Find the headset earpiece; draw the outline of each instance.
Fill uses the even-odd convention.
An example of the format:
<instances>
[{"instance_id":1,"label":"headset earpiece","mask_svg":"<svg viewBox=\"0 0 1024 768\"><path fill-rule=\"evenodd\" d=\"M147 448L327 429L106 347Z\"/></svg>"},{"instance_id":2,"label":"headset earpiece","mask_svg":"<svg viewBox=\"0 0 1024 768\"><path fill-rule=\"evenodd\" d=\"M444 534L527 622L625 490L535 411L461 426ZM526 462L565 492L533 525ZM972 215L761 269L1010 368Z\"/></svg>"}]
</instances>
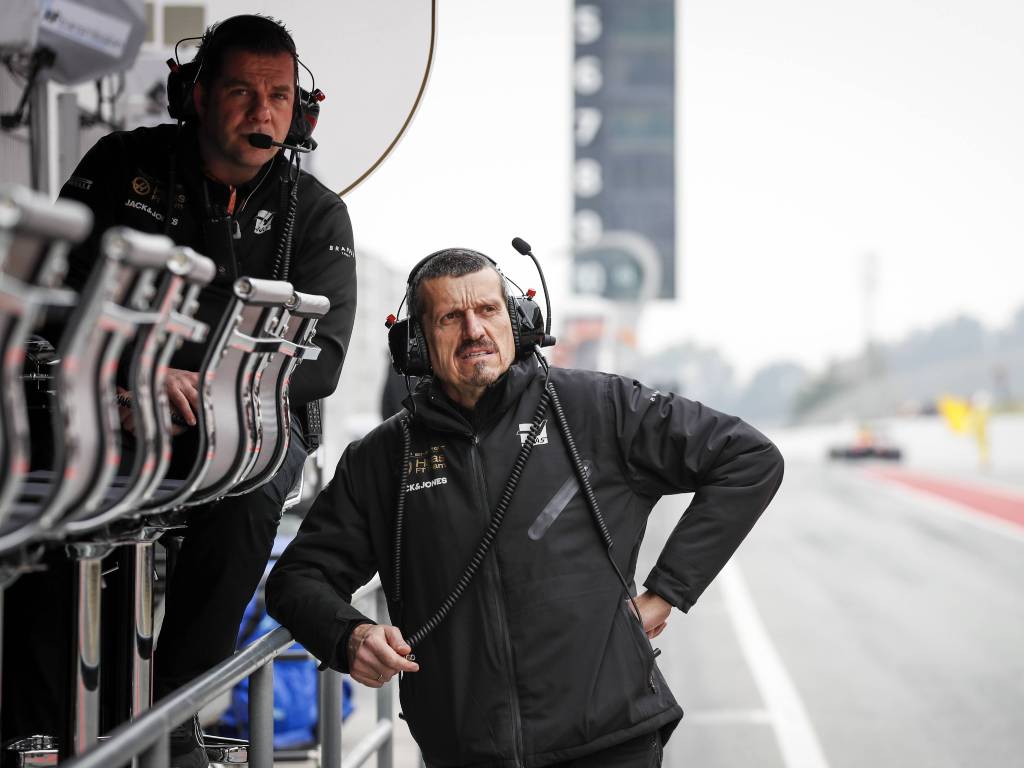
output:
<instances>
[{"instance_id":1,"label":"headset earpiece","mask_svg":"<svg viewBox=\"0 0 1024 768\"><path fill-rule=\"evenodd\" d=\"M425 336L419 322L409 317L407 317L390 325L388 336L388 342L394 368L398 373L409 376L425 376L431 372L429 357Z\"/></svg>"},{"instance_id":2,"label":"headset earpiece","mask_svg":"<svg viewBox=\"0 0 1024 768\"><path fill-rule=\"evenodd\" d=\"M521 340L521 326L516 297L515 299L510 293L507 300L507 313L509 317L513 338L516 359L520 358ZM509 286L502 275L502 280L505 284L506 291Z\"/></svg>"},{"instance_id":3,"label":"headset earpiece","mask_svg":"<svg viewBox=\"0 0 1024 768\"><path fill-rule=\"evenodd\" d=\"M538 304L534 299L535 292L531 289L524 295L514 299L510 298L510 304L514 304L514 312L510 309L510 316L514 314L513 331L516 343L516 359L522 359L530 356L536 347L543 346L545 338L543 314Z\"/></svg>"},{"instance_id":4,"label":"headset earpiece","mask_svg":"<svg viewBox=\"0 0 1024 768\"><path fill-rule=\"evenodd\" d=\"M312 92L299 88L289 132L283 143L304 146L312 142L312 134L317 124L320 112L320 104L327 96L319 89L314 89Z\"/></svg>"},{"instance_id":5,"label":"headset earpiece","mask_svg":"<svg viewBox=\"0 0 1024 768\"><path fill-rule=\"evenodd\" d=\"M166 61L170 70L168 75L166 88L167 94L167 109L171 118L182 121L195 121L198 117L194 104L193 93L197 78L200 64L197 60L179 65L173 58Z\"/></svg>"}]
</instances>

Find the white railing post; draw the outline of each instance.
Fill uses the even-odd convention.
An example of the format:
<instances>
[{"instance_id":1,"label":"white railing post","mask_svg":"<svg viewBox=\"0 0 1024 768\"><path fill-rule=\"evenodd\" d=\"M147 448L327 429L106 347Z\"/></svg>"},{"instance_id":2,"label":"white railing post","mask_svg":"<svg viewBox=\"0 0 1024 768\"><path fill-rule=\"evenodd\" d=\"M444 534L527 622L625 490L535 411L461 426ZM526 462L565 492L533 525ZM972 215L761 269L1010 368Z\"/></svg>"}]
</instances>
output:
<instances>
[{"instance_id":1,"label":"white railing post","mask_svg":"<svg viewBox=\"0 0 1024 768\"><path fill-rule=\"evenodd\" d=\"M249 721L250 739L249 762L250 768L273 768L274 747L273 690L273 661L271 660L253 672L249 679Z\"/></svg>"},{"instance_id":2,"label":"white railing post","mask_svg":"<svg viewBox=\"0 0 1024 768\"><path fill-rule=\"evenodd\" d=\"M170 760L170 740L169 731L164 731L149 747L142 752L139 758L139 768L168 768Z\"/></svg>"},{"instance_id":3,"label":"white railing post","mask_svg":"<svg viewBox=\"0 0 1024 768\"><path fill-rule=\"evenodd\" d=\"M340 768L342 759L342 716L343 677L341 673L330 669L319 671L319 722L318 726L320 738L320 768Z\"/></svg>"}]
</instances>

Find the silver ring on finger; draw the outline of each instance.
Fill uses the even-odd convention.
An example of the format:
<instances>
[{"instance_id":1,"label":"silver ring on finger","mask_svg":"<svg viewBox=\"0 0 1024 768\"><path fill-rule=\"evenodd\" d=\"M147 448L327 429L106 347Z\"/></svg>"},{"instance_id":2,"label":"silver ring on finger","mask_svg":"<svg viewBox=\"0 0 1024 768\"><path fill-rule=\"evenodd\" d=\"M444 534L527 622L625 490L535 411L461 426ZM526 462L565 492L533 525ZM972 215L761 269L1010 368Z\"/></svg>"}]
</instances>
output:
<instances>
[{"instance_id":1,"label":"silver ring on finger","mask_svg":"<svg viewBox=\"0 0 1024 768\"><path fill-rule=\"evenodd\" d=\"M383 678L383 672L380 672L376 678L377 683L378 682L381 682Z\"/></svg>"}]
</instances>

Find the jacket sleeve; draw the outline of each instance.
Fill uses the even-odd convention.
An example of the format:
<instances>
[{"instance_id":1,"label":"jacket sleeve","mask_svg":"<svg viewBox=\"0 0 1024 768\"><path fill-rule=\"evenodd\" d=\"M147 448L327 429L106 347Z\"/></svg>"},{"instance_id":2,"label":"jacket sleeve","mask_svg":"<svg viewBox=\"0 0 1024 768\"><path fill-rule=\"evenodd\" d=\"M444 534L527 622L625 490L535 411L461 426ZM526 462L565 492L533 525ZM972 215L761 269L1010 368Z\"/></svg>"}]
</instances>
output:
<instances>
[{"instance_id":1,"label":"jacket sleeve","mask_svg":"<svg viewBox=\"0 0 1024 768\"><path fill-rule=\"evenodd\" d=\"M351 446L342 457L333 480L320 494L303 522L297 535L286 549L268 577L266 592L268 613L292 632L296 639L327 666L347 673L347 656L340 646L357 624L371 621L350 604L352 594L371 579L377 568L374 558L368 520L360 506L353 486L359 475L352 470Z\"/></svg>"},{"instance_id":2,"label":"jacket sleeve","mask_svg":"<svg viewBox=\"0 0 1024 768\"><path fill-rule=\"evenodd\" d=\"M352 228L347 208L341 199L311 178L305 177L312 186L310 193L316 195L315 202L307 209L299 211L297 250L290 279L297 291L327 296L331 304L330 312L318 321L314 342L321 350L318 360L302 363L297 369L289 386L293 406L300 406L313 400L327 397L336 389L351 337L356 311L356 272Z\"/></svg>"},{"instance_id":3,"label":"jacket sleeve","mask_svg":"<svg viewBox=\"0 0 1024 768\"><path fill-rule=\"evenodd\" d=\"M636 492L648 496L692 492L693 499L667 540L657 562L644 586L686 612L727 562L777 492L783 476L783 458L771 441L739 418L725 414L685 398L652 390L634 381L614 377L609 379L610 397L616 416L620 454L627 477Z\"/></svg>"}]
</instances>

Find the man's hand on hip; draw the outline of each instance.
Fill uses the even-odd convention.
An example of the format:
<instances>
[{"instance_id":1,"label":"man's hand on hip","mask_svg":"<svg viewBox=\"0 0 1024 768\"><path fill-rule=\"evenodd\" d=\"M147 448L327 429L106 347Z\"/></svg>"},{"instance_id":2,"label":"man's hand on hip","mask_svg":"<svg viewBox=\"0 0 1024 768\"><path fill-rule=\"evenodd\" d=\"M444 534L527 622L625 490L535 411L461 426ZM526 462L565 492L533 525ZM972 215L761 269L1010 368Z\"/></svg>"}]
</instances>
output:
<instances>
[{"instance_id":1,"label":"man's hand on hip","mask_svg":"<svg viewBox=\"0 0 1024 768\"><path fill-rule=\"evenodd\" d=\"M379 688L400 672L417 672L420 666L406 658L413 650L406 642L398 628L390 625L360 624L351 632L347 649L350 676L358 682L371 688Z\"/></svg>"},{"instance_id":2,"label":"man's hand on hip","mask_svg":"<svg viewBox=\"0 0 1024 768\"><path fill-rule=\"evenodd\" d=\"M639 611L644 630L650 640L656 638L665 628L672 609L672 605L658 595L650 591L646 591L634 599L636 607Z\"/></svg>"}]
</instances>

